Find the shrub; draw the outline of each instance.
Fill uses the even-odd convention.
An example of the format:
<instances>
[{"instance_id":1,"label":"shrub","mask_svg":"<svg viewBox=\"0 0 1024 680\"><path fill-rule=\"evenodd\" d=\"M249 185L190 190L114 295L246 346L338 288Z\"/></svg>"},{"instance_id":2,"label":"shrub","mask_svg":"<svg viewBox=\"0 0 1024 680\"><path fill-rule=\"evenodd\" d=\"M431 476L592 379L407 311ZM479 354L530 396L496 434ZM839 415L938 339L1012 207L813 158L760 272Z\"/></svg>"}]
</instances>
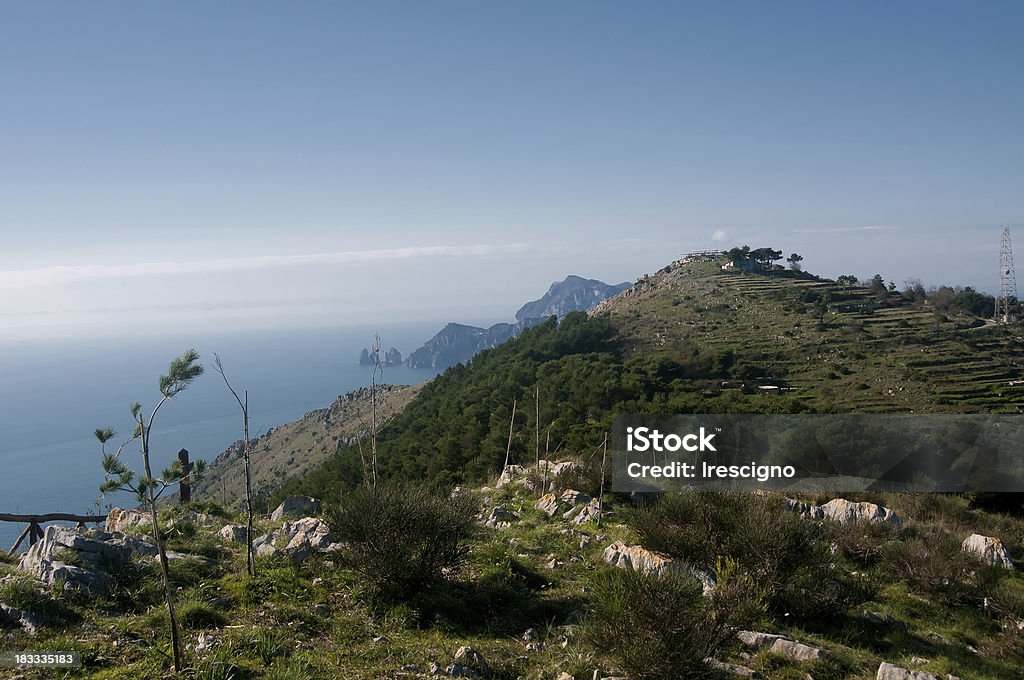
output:
<instances>
[{"instance_id":1,"label":"shrub","mask_svg":"<svg viewBox=\"0 0 1024 680\"><path fill-rule=\"evenodd\" d=\"M826 536L839 554L861 566L870 566L876 564L880 559L886 546L897 537L898 529L889 524L863 521L844 524L829 521L825 526Z\"/></svg>"},{"instance_id":2,"label":"shrub","mask_svg":"<svg viewBox=\"0 0 1024 680\"><path fill-rule=\"evenodd\" d=\"M705 569L714 569L719 558L729 558L762 587L769 612L802 620L809 620L847 607L866 598L868 594L851 584L833 563L828 542L822 539L820 528L786 509L778 499L753 496L749 494L689 494L666 495L648 509L633 512L632 522L646 548L662 552Z\"/></svg>"},{"instance_id":3,"label":"shrub","mask_svg":"<svg viewBox=\"0 0 1024 680\"><path fill-rule=\"evenodd\" d=\"M630 677L649 679L668 678L705 678L716 677L703 660L713 655L734 636L736 627L747 625L756 607L756 600L748 580L728 577L724 569L720 576L719 587L712 598L703 598L701 585L694 579L671 573L659 578L632 571L616 571L604 573L596 582L593 613L584 628L585 639L599 651L612 655Z\"/></svg>"},{"instance_id":4,"label":"shrub","mask_svg":"<svg viewBox=\"0 0 1024 680\"><path fill-rule=\"evenodd\" d=\"M572 489L597 497L600 493L602 474L602 464L600 456L593 456L574 465L569 466L554 477L553 486L556 491L562 491L568 489ZM605 472L606 481L611 479L611 463L607 462Z\"/></svg>"},{"instance_id":5,"label":"shrub","mask_svg":"<svg viewBox=\"0 0 1024 680\"><path fill-rule=\"evenodd\" d=\"M960 541L939 527L932 526L908 530L903 540L886 545L883 551L882 564L891 577L904 583L915 593L945 605L972 603L980 602L993 591L1002 575L1000 568L983 564L974 556L962 550Z\"/></svg>"},{"instance_id":6,"label":"shrub","mask_svg":"<svg viewBox=\"0 0 1024 680\"><path fill-rule=\"evenodd\" d=\"M373 489L359 488L341 498L337 505L327 509L326 518L331 529L346 546L343 556L347 565L360 576L371 598L389 601L404 600L442 576L443 570L455 569L463 562L467 553L466 542L474 526L475 508L472 499L465 497L449 498L436 495L422 487L402 486L383 486Z\"/></svg>"}]
</instances>

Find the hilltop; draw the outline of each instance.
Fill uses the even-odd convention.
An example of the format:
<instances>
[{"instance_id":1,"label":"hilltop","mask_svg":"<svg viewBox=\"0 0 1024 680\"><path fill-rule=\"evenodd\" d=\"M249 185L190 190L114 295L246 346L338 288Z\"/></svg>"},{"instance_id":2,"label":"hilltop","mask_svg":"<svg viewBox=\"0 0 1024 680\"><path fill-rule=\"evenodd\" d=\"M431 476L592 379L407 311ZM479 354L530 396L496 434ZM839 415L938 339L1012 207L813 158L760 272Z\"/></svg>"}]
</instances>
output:
<instances>
[{"instance_id":1,"label":"hilltop","mask_svg":"<svg viewBox=\"0 0 1024 680\"><path fill-rule=\"evenodd\" d=\"M907 294L850 282L841 283L800 272L747 273L731 268L723 271L720 261L676 261L655 273L641 278L632 289L599 305L592 313L607 316L620 339L625 356L657 357L684 363L695 387L713 391L770 385L780 387L818 411L854 412L1015 411L1024 404L1024 385L1015 384L1024 374L1024 339L1019 326L996 326L946 299L941 307L920 290Z\"/></svg>"}]
</instances>

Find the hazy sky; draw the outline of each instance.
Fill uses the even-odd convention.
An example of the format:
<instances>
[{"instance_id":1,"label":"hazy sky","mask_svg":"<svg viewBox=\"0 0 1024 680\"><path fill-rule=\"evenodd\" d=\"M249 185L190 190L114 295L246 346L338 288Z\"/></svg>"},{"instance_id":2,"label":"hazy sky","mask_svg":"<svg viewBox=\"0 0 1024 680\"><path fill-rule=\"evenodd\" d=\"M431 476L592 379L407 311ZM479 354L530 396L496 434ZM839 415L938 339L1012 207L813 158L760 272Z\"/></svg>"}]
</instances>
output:
<instances>
[{"instance_id":1,"label":"hazy sky","mask_svg":"<svg viewBox=\"0 0 1024 680\"><path fill-rule=\"evenodd\" d=\"M658 268L688 249L746 244L803 252L807 269L830 276L847 273L994 287L999 223L1017 227L1024 259L1024 8L1021 2L702 3L545 2L341 2L5 3L0 14L0 337L374 322L379 319L509 319L517 307L569 273L619 282Z\"/></svg>"}]
</instances>

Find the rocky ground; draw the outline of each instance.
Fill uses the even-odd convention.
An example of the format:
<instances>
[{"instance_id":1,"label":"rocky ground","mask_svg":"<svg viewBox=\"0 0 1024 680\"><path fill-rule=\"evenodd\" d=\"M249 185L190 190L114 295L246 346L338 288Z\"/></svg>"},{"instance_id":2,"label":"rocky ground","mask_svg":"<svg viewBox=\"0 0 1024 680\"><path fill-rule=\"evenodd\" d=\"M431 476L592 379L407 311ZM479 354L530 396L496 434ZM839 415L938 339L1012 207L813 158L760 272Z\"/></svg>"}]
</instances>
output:
<instances>
[{"instance_id":1,"label":"rocky ground","mask_svg":"<svg viewBox=\"0 0 1024 680\"><path fill-rule=\"evenodd\" d=\"M467 566L449 576L449 588L419 610L403 605L383 609L367 605L358 579L344 566L345 546L334 539L315 499L294 496L258 523L258 576L245 576L244 526L216 507L168 508L163 515L179 609L187 646L188 678L408 678L441 676L559 680L624 677L611 650L595 649L581 632L591 623L595 577L611 569L636 570L655 580L671 573L696 580L707 597L717 588L717 574L645 549L625 519L631 503L623 497L606 503L554 481L569 478L574 462L544 465L539 469L511 465L493 486L451 493L472 495L479 504L478 530ZM19 558L0 563L0 649L75 650L81 653L88 678L160 678L167 670L165 619L147 513L117 510L101 531L48 526L44 538ZM870 603L843 614L846 627L809 629L775 623L763 630L735 630L734 642L708 663L721 678L939 680L1022 677L1019 652L1005 649L1024 634L1024 621L1001 619L982 611L946 608L889 582ZM785 499L790 510L815 523L892 525L897 531L908 520L901 508L845 499ZM960 549L978 562L1005 570L1010 583L1021 584L1011 552L1020 546L1020 523L1004 519L986 525L1016 532L1010 548L995 536L967 532ZM60 672L0 670L2 677L61 677ZM64 677L82 677L80 669Z\"/></svg>"}]
</instances>

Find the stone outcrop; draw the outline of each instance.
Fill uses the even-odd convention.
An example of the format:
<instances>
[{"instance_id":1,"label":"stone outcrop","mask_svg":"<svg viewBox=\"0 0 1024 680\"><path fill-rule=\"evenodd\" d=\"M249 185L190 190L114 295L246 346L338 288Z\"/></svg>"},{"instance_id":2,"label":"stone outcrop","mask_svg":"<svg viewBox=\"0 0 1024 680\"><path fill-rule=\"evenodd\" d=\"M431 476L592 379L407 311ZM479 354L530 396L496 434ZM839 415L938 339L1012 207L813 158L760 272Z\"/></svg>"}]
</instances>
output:
<instances>
[{"instance_id":1,"label":"stone outcrop","mask_svg":"<svg viewBox=\"0 0 1024 680\"><path fill-rule=\"evenodd\" d=\"M798 662L813 662L826 660L827 654L823 650L795 641L785 636L751 631L741 631L736 635L743 643L755 650L765 648L771 653Z\"/></svg>"},{"instance_id":2,"label":"stone outcrop","mask_svg":"<svg viewBox=\"0 0 1024 680\"><path fill-rule=\"evenodd\" d=\"M281 534L280 530L276 530L253 539L253 548L254 554L258 557L265 557L275 554L277 551L276 543L278 538Z\"/></svg>"},{"instance_id":3,"label":"stone outcrop","mask_svg":"<svg viewBox=\"0 0 1024 680\"><path fill-rule=\"evenodd\" d=\"M484 657L480 652L469 646L462 646L457 651L454 657L454 662L465 667L482 674L486 674L490 672L490 668Z\"/></svg>"},{"instance_id":4,"label":"stone outcrop","mask_svg":"<svg viewBox=\"0 0 1024 680\"><path fill-rule=\"evenodd\" d=\"M786 497L785 501L789 510L796 512L802 516L811 519L824 519L825 516L822 507Z\"/></svg>"},{"instance_id":5,"label":"stone outcrop","mask_svg":"<svg viewBox=\"0 0 1024 680\"><path fill-rule=\"evenodd\" d=\"M30 635L35 635L42 624L41 618L37 615L33 613L20 610L2 603L0 603L0 629L7 628L20 628Z\"/></svg>"},{"instance_id":6,"label":"stone outcrop","mask_svg":"<svg viewBox=\"0 0 1024 680\"><path fill-rule=\"evenodd\" d=\"M890 509L868 502L852 502L838 497L821 506L822 516L827 519L843 524L865 521L876 523L884 523L899 526L901 522L900 518Z\"/></svg>"},{"instance_id":7,"label":"stone outcrop","mask_svg":"<svg viewBox=\"0 0 1024 680\"><path fill-rule=\"evenodd\" d=\"M319 513L321 505L320 501L311 497L305 496L289 496L275 509L271 515L271 520L276 521L280 521L287 518L301 518Z\"/></svg>"},{"instance_id":8,"label":"stone outcrop","mask_svg":"<svg viewBox=\"0 0 1024 680\"><path fill-rule=\"evenodd\" d=\"M879 666L875 680L943 680L937 675L923 671L909 670L884 662Z\"/></svg>"},{"instance_id":9,"label":"stone outcrop","mask_svg":"<svg viewBox=\"0 0 1024 680\"><path fill-rule=\"evenodd\" d=\"M527 473L527 469L521 465L507 465L504 469L496 485L497 489L510 484L518 478L523 476Z\"/></svg>"},{"instance_id":10,"label":"stone outcrop","mask_svg":"<svg viewBox=\"0 0 1024 680\"><path fill-rule=\"evenodd\" d=\"M607 515L609 511L608 503L605 503L603 509L601 502L597 499L591 499L588 503L578 510L574 508L565 513L564 517L570 520L573 524L580 525L596 520L601 516L602 512Z\"/></svg>"},{"instance_id":11,"label":"stone outcrop","mask_svg":"<svg viewBox=\"0 0 1024 680\"><path fill-rule=\"evenodd\" d=\"M750 678L754 680L761 680L763 677L761 673L747 667L731 663L723 662L712 658L708 658L704 660L707 665L717 671L745 678Z\"/></svg>"},{"instance_id":12,"label":"stone outcrop","mask_svg":"<svg viewBox=\"0 0 1024 680\"><path fill-rule=\"evenodd\" d=\"M982 561L990 565L1002 567L1010 570L1014 569L1014 564L1009 552L999 538L985 536L977 534L972 534L962 543L962 550L976 556Z\"/></svg>"},{"instance_id":13,"label":"stone outcrop","mask_svg":"<svg viewBox=\"0 0 1024 680\"><path fill-rule=\"evenodd\" d=\"M122 509L118 507L114 507L109 512L106 520L105 529L107 533L112 533L117 532L124 533L139 527L150 525L152 521L151 514L145 511L137 509Z\"/></svg>"},{"instance_id":14,"label":"stone outcrop","mask_svg":"<svg viewBox=\"0 0 1024 680\"><path fill-rule=\"evenodd\" d=\"M553 516L559 511L559 500L557 495L553 493L547 493L539 499L535 505L536 508L549 516Z\"/></svg>"},{"instance_id":15,"label":"stone outcrop","mask_svg":"<svg viewBox=\"0 0 1024 680\"><path fill-rule=\"evenodd\" d=\"M590 504L593 500L590 496L581 492L569 488L560 494L548 493L541 497L537 502L535 507L552 517L566 506L569 506L568 510L563 512L563 517L567 519L578 512L576 509L577 506Z\"/></svg>"},{"instance_id":16,"label":"stone outcrop","mask_svg":"<svg viewBox=\"0 0 1024 680\"><path fill-rule=\"evenodd\" d=\"M504 528L509 526L520 519L518 515L509 510L504 506L498 506L493 508L484 522L485 526L493 528Z\"/></svg>"},{"instance_id":17,"label":"stone outcrop","mask_svg":"<svg viewBox=\"0 0 1024 680\"><path fill-rule=\"evenodd\" d=\"M708 573L684 563L676 561L669 557L646 549L641 546L627 544L621 541L616 541L606 548L602 556L603 561L617 568L627 569L658 577L671 573L694 578L700 582L705 596L709 595L714 591L715 585L714 577Z\"/></svg>"},{"instance_id":18,"label":"stone outcrop","mask_svg":"<svg viewBox=\"0 0 1024 680\"><path fill-rule=\"evenodd\" d=\"M221 529L218 533L218 535L235 544L240 544L245 543L246 538L247 528L245 525L237 524L228 524Z\"/></svg>"},{"instance_id":19,"label":"stone outcrop","mask_svg":"<svg viewBox=\"0 0 1024 680\"><path fill-rule=\"evenodd\" d=\"M92 530L87 534L66 526L52 525L45 530L43 539L31 547L21 558L18 568L29 573L50 587L61 580L70 588L81 590L93 595L105 594L111 585L107 573L123 568L135 555L152 556L157 552L156 546L141 540ZM60 559L65 554L73 558L74 564L69 564Z\"/></svg>"},{"instance_id":20,"label":"stone outcrop","mask_svg":"<svg viewBox=\"0 0 1024 680\"><path fill-rule=\"evenodd\" d=\"M283 544L282 552L295 562L303 562L312 552L333 552L341 549L341 544L337 542L326 523L322 519L314 517L304 517L296 520L283 522L282 527L264 535L254 538L253 543L254 553L259 557L269 556L278 552L278 546Z\"/></svg>"},{"instance_id":21,"label":"stone outcrop","mask_svg":"<svg viewBox=\"0 0 1024 680\"><path fill-rule=\"evenodd\" d=\"M323 520L313 517L307 517L291 522L285 521L280 532L289 540L285 550L294 549L304 545L314 550L324 551L330 548L336 542L327 525Z\"/></svg>"}]
</instances>

